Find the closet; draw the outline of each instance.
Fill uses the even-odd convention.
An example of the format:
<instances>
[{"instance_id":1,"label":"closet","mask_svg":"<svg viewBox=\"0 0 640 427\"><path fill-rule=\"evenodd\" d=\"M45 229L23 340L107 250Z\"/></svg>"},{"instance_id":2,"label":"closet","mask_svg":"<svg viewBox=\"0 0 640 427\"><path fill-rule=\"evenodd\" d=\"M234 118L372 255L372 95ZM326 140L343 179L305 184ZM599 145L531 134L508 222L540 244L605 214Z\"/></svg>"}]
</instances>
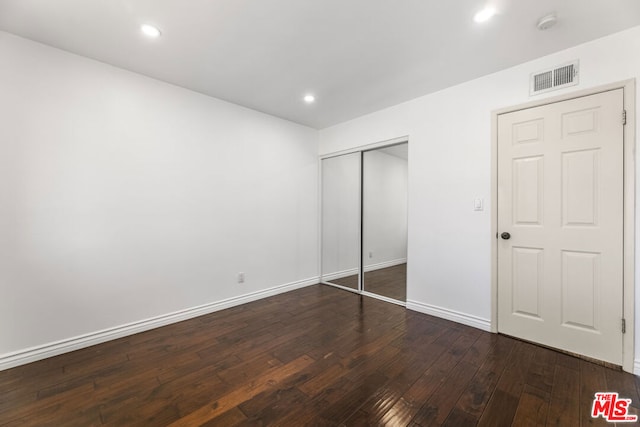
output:
<instances>
[{"instance_id":1,"label":"closet","mask_svg":"<svg viewBox=\"0 0 640 427\"><path fill-rule=\"evenodd\" d=\"M406 298L408 142L321 158L322 191L321 196L322 235L321 244L321 282L355 292L404 305Z\"/></svg>"}]
</instances>

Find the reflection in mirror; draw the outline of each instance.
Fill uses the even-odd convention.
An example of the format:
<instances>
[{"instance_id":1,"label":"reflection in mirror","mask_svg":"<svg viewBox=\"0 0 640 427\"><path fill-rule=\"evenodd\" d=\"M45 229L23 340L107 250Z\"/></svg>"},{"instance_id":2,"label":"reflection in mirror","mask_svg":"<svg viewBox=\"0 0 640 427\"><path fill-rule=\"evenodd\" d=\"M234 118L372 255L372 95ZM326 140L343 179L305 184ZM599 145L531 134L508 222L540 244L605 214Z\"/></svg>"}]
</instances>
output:
<instances>
[{"instance_id":1,"label":"reflection in mirror","mask_svg":"<svg viewBox=\"0 0 640 427\"><path fill-rule=\"evenodd\" d=\"M359 289L360 249L360 152L322 159L322 250L321 281L357 290Z\"/></svg>"},{"instance_id":2,"label":"reflection in mirror","mask_svg":"<svg viewBox=\"0 0 640 427\"><path fill-rule=\"evenodd\" d=\"M362 178L363 196L362 208L363 212L363 249L362 254L364 275L363 290L400 301L406 301L407 224L408 143L363 152Z\"/></svg>"}]
</instances>

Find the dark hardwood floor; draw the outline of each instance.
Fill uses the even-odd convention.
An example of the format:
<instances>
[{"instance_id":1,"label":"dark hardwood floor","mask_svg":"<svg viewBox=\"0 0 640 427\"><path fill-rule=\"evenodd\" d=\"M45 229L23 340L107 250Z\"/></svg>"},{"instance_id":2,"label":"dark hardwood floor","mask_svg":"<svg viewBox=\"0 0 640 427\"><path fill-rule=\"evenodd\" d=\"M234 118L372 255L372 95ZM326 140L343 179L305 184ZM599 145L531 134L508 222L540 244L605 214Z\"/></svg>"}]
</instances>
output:
<instances>
[{"instance_id":1,"label":"dark hardwood floor","mask_svg":"<svg viewBox=\"0 0 640 427\"><path fill-rule=\"evenodd\" d=\"M590 419L590 409L595 391L616 391L633 401L632 413L639 413L638 377L526 343L414 312L399 306L322 285L317 285L12 369L0 372L0 425L7 426L198 426L275 425L290 426L379 425L516 426L539 425L567 426L608 425L603 419Z\"/></svg>"}]
</instances>

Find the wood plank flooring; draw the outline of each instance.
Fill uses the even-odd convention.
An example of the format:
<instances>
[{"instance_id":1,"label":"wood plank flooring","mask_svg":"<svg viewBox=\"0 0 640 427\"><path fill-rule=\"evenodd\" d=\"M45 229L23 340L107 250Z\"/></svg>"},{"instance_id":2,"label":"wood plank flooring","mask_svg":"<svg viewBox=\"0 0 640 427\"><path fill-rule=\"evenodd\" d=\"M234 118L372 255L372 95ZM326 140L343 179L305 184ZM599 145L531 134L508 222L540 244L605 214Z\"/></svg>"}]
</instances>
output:
<instances>
[{"instance_id":1,"label":"wood plank flooring","mask_svg":"<svg viewBox=\"0 0 640 427\"><path fill-rule=\"evenodd\" d=\"M604 420L589 417L595 391L616 391L633 401L633 414L639 414L638 377L510 338L484 332L328 286L317 285L16 368L0 372L0 426L237 426L260 425L303 426L368 426L372 425L415 426L517 426L540 425L567 426L608 425Z\"/></svg>"}]
</instances>

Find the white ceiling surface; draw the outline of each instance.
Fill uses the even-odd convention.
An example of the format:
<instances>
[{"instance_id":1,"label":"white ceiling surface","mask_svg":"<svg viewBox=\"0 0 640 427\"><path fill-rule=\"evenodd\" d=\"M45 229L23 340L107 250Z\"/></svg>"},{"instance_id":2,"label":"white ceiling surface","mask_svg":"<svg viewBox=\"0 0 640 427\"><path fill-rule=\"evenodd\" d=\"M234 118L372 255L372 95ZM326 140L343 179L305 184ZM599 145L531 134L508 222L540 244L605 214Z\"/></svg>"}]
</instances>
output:
<instances>
[{"instance_id":1,"label":"white ceiling surface","mask_svg":"<svg viewBox=\"0 0 640 427\"><path fill-rule=\"evenodd\" d=\"M640 24L640 0L494 0L499 14L488 23L478 24L471 18L486 3L476 0L66 0L0 0L0 29L27 38L315 128L323 128L557 51ZM538 18L552 11L557 12L558 25L544 32L535 29ZM164 35L155 41L141 37L139 27L143 22L159 26ZM317 100L312 106L304 104L301 97L307 93L315 93Z\"/></svg>"}]
</instances>

